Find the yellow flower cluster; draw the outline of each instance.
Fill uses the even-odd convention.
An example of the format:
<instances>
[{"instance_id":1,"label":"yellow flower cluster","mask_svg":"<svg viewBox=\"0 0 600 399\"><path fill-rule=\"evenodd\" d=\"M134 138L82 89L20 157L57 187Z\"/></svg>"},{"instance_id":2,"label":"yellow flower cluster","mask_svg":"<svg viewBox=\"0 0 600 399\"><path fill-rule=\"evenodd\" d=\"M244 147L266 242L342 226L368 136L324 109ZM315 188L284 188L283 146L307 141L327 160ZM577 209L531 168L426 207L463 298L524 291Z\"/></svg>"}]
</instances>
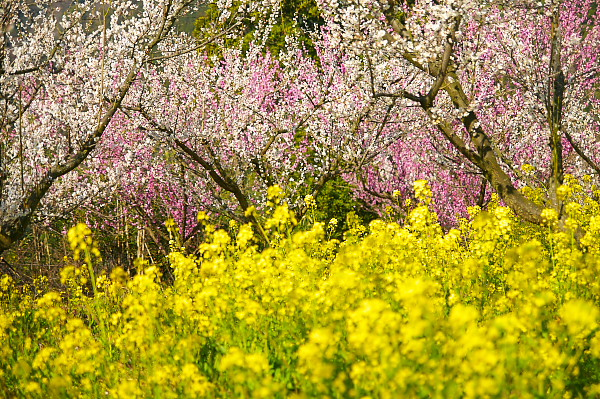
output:
<instances>
[{"instance_id":1,"label":"yellow flower cluster","mask_svg":"<svg viewBox=\"0 0 600 399\"><path fill-rule=\"evenodd\" d=\"M418 180L414 182L415 197L421 201L425 203L429 204L433 195L431 188L428 181L424 180Z\"/></svg>"},{"instance_id":2,"label":"yellow flower cluster","mask_svg":"<svg viewBox=\"0 0 600 399\"><path fill-rule=\"evenodd\" d=\"M79 223L68 231L68 240L73 251L75 260L79 260L82 252L86 255L84 259L87 262L91 255L93 255L99 258L100 257L100 253L97 247L95 246L91 236L92 232L87 225L83 223Z\"/></svg>"},{"instance_id":3,"label":"yellow flower cluster","mask_svg":"<svg viewBox=\"0 0 600 399\"><path fill-rule=\"evenodd\" d=\"M241 225L234 237L223 230L212 230L196 257L174 248L168 258L176 280L170 285L162 284L160 267L141 263L132 279L120 268L99 277L96 295L48 292L36 301L17 296L8 277L0 278L0 391L16 397L220 397L382 397L482 398L491 397L592 397L600 392L600 225L597 202L566 179L570 190L562 193L570 222L537 227L521 223L495 199L485 211L474 207L459 228L444 232L430 208L431 193L426 181L415 184L419 203L409 214L405 225L377 220L364 227L350 214L344 241L329 240L326 225L318 222L304 231L291 231L295 219L277 188L268 193L274 209L264 225L279 236L265 249L258 248L251 225Z\"/></svg>"}]
</instances>

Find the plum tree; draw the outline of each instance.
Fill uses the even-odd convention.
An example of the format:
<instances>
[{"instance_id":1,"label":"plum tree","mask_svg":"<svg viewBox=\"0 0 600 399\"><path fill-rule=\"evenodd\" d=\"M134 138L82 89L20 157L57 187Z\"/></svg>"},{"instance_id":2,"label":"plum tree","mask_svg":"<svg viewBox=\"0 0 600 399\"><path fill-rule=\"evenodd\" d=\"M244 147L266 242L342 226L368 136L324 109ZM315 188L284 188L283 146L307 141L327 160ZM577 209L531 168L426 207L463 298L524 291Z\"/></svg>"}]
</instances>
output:
<instances>
[{"instance_id":1,"label":"plum tree","mask_svg":"<svg viewBox=\"0 0 600 399\"><path fill-rule=\"evenodd\" d=\"M41 203L49 194L60 202L69 200L66 196L51 194L57 187L57 180L82 164L96 148L133 86L140 85L144 70L163 61L197 49L202 45L174 29L177 20L198 6L198 2L191 0L158 0L109 2L100 0L63 2L61 8L48 0L1 0L0 21L3 33L0 39L0 254L24 235Z\"/></svg>"},{"instance_id":2,"label":"plum tree","mask_svg":"<svg viewBox=\"0 0 600 399\"><path fill-rule=\"evenodd\" d=\"M550 207L564 218L561 197L558 193L566 171L581 175L587 173L598 174L599 132L598 108L600 31L596 1L525 1L450 0L436 1L324 1L319 2L328 21L332 40L365 67L365 81L371 85L372 97L390 105L395 101L395 112L413 115L415 122L406 128L408 135L395 146L396 154L382 154L380 168L370 178L372 183L388 185L395 170L404 179L408 169L434 169L456 171L466 183L463 191L477 197L471 176L480 176L518 216L530 222L543 223L542 210ZM528 198L518 189L532 180L519 170L526 163L537 166L537 183L547 194L541 203ZM458 179L447 179L451 187ZM446 204L454 199L446 195Z\"/></svg>"}]
</instances>

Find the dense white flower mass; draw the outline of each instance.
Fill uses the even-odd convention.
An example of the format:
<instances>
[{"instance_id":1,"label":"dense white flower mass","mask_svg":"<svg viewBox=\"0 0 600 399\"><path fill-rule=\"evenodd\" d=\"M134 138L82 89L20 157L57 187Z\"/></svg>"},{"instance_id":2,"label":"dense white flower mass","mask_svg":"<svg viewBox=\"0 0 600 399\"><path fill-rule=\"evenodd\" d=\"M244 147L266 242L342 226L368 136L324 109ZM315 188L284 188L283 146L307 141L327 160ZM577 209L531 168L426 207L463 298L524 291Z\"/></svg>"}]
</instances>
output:
<instances>
[{"instance_id":1,"label":"dense white flower mass","mask_svg":"<svg viewBox=\"0 0 600 399\"><path fill-rule=\"evenodd\" d=\"M195 10L201 2L181 0L118 1L61 2L59 8L52 0L2 0L0 4L0 18L3 34L0 41L0 252L21 235L49 189L56 192L48 199L55 204L54 212L75 205L84 198L93 197L98 188L97 183L76 188L68 177L58 185L55 181L81 164L97 146L124 101L128 101L132 87L143 85L142 75L150 64L155 65L164 57L173 57L189 49L194 42L182 37L175 28L175 22L189 12ZM106 183L110 184L112 169L106 168ZM72 196L60 196L57 191L71 192ZM170 43L168 48L161 43Z\"/></svg>"}]
</instances>

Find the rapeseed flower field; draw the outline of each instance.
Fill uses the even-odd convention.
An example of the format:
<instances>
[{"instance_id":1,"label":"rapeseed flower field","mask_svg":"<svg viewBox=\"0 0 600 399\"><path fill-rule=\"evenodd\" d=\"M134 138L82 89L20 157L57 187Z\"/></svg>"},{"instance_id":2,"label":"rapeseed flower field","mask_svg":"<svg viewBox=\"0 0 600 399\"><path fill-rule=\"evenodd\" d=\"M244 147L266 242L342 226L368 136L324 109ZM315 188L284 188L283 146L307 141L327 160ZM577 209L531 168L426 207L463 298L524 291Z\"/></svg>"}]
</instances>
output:
<instances>
[{"instance_id":1,"label":"rapeseed flower field","mask_svg":"<svg viewBox=\"0 0 600 399\"><path fill-rule=\"evenodd\" d=\"M174 238L168 260L175 277L173 284L163 284L159 267L139 259L135 277L118 268L95 277L92 265L102 262L87 225L79 224L68 233L74 254L73 265L61 272L65 292L50 292L41 278L28 290L17 290L8 275L0 278L0 397L234 398L239 397L266 398L571 398L600 396L600 191L570 177L561 192L570 219L559 223L554 211L546 211L547 226L526 226L495 200L485 211L474 207L456 230L443 231L431 209L430 185L423 181L415 182L416 202L403 224L381 219L364 226L354 222L341 241L330 237L332 223L312 222L300 229L279 188L269 189L270 215L262 224L270 245L259 249L252 226L232 224L230 231L217 229L205 219L208 239L194 256L178 245L174 223L168 222ZM540 193L524 190L532 199Z\"/></svg>"}]
</instances>

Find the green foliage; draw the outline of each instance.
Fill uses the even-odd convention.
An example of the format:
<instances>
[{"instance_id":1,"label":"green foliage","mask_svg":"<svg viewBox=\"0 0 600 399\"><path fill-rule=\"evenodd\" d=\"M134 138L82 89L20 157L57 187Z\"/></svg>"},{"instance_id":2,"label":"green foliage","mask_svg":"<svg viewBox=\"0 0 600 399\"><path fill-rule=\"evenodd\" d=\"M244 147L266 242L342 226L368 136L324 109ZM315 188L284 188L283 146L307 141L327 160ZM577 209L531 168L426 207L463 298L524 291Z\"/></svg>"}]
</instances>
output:
<instances>
[{"instance_id":1,"label":"green foliage","mask_svg":"<svg viewBox=\"0 0 600 399\"><path fill-rule=\"evenodd\" d=\"M331 225L332 229L332 237L339 239L343 238L343 233L351 228L356 223L368 224L377 218L377 214L369 210L366 205L356 200L353 194L351 186L340 177L338 177L327 182L319 194L316 199L316 208L314 214L315 220L324 222L329 224L332 219L336 220L335 226Z\"/></svg>"},{"instance_id":2,"label":"green foliage","mask_svg":"<svg viewBox=\"0 0 600 399\"><path fill-rule=\"evenodd\" d=\"M315 55L313 43L308 32L317 31L324 23L315 0L283 0L277 22L270 31L265 43L267 50L276 55L286 46L286 37L294 37L308 50L310 54ZM222 47L229 48L240 47L243 51L247 50L250 43L254 39L257 32L258 22L263 16L258 14L244 15L241 29L235 34L219 42L208 46L207 51L209 55L220 56ZM224 27L229 21L218 21L220 13L215 4L210 4L204 14L196 20L195 36L200 40L206 39L217 33L222 32ZM240 2L234 1L231 10L231 19L239 16Z\"/></svg>"}]
</instances>

